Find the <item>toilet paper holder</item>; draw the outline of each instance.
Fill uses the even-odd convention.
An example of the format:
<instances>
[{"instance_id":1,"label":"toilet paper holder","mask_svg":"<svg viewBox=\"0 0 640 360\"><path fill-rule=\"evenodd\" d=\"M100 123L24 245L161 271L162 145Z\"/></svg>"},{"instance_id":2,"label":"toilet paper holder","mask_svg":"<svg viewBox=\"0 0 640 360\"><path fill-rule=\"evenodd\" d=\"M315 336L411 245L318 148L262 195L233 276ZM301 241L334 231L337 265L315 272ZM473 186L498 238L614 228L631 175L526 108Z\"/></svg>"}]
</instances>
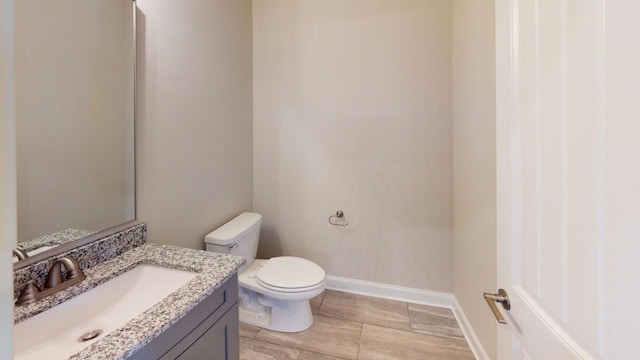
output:
<instances>
[{"instance_id":1,"label":"toilet paper holder","mask_svg":"<svg viewBox=\"0 0 640 360\"><path fill-rule=\"evenodd\" d=\"M342 210L338 210L335 215L331 215L328 220L331 225L338 226L347 226L350 224L347 222L343 223L335 222L334 218L337 219L343 219L344 217L344 213Z\"/></svg>"}]
</instances>

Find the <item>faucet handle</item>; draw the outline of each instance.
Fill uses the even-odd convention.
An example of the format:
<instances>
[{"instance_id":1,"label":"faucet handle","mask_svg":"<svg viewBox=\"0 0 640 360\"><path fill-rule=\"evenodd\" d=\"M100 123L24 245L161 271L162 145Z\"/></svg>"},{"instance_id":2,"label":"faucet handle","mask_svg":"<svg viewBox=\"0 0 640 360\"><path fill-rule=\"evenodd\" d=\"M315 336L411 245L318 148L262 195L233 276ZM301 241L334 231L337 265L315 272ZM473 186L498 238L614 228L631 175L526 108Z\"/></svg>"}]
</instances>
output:
<instances>
[{"instance_id":1,"label":"faucet handle","mask_svg":"<svg viewBox=\"0 0 640 360\"><path fill-rule=\"evenodd\" d=\"M21 291L16 301L16 305L24 305L34 303L38 300L38 294L40 293L40 289L35 284L34 280L29 280L25 285Z\"/></svg>"}]
</instances>

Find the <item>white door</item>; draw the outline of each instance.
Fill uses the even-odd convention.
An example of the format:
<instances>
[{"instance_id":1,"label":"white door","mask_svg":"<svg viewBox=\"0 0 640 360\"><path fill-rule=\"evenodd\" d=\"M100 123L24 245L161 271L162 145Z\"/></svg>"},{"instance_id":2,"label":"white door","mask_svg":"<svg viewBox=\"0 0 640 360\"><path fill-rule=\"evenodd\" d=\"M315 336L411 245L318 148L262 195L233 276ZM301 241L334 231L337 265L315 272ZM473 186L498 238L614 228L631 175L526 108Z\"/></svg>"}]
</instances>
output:
<instances>
[{"instance_id":1,"label":"white door","mask_svg":"<svg viewBox=\"0 0 640 360\"><path fill-rule=\"evenodd\" d=\"M498 220L498 282L511 299L511 310L499 307L508 324L499 326L499 359L640 359L640 128L640 2L627 0L496 0Z\"/></svg>"}]
</instances>

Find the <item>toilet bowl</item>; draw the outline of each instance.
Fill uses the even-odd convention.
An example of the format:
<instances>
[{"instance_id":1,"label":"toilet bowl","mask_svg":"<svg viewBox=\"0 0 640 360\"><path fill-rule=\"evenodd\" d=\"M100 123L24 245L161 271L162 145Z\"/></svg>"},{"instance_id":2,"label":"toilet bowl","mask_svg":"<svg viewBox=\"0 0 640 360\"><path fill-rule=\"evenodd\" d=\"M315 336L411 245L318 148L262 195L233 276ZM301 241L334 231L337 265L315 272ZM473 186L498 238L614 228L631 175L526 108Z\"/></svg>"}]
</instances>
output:
<instances>
[{"instance_id":1,"label":"toilet bowl","mask_svg":"<svg viewBox=\"0 0 640 360\"><path fill-rule=\"evenodd\" d=\"M326 274L320 266L304 258L289 256L276 257L269 259L255 259L259 238L262 215L255 213L243 213L204 237L207 250L244 256L248 261L239 271L239 310L241 322L281 332L298 332L309 328L313 321L309 300L323 292L326 287Z\"/></svg>"}]
</instances>

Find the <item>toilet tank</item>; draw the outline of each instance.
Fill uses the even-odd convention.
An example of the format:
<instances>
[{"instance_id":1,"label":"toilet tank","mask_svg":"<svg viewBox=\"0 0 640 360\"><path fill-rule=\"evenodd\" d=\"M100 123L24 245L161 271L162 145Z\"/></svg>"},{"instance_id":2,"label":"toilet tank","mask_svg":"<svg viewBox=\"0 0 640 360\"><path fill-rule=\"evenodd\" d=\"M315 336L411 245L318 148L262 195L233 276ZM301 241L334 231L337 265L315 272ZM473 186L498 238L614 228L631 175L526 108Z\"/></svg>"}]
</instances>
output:
<instances>
[{"instance_id":1,"label":"toilet tank","mask_svg":"<svg viewBox=\"0 0 640 360\"><path fill-rule=\"evenodd\" d=\"M206 250L215 252L228 253L245 257L248 265L255 259L257 251L262 218L261 214L246 212L239 215L215 230L205 236L205 240Z\"/></svg>"}]
</instances>

